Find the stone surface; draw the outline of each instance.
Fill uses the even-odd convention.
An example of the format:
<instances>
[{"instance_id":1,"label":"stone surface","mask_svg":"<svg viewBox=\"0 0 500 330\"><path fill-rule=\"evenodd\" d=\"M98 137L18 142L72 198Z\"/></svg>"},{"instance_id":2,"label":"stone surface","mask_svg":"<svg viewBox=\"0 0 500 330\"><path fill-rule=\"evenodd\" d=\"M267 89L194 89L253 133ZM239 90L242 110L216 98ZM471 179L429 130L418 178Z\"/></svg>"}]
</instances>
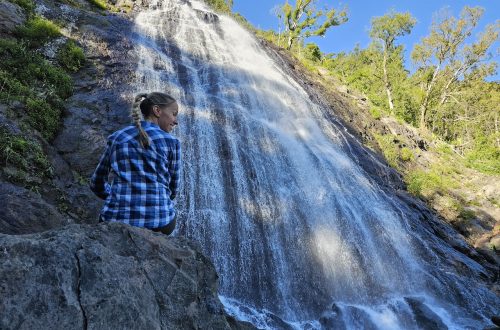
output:
<instances>
[{"instance_id":1,"label":"stone surface","mask_svg":"<svg viewBox=\"0 0 500 330\"><path fill-rule=\"evenodd\" d=\"M0 182L0 203L1 207L0 218L0 233L9 234L23 234L39 232L50 229L57 228L72 222L71 219L60 214L57 208L43 200L40 195L13 184Z\"/></svg>"},{"instance_id":2,"label":"stone surface","mask_svg":"<svg viewBox=\"0 0 500 330\"><path fill-rule=\"evenodd\" d=\"M225 315L223 307L217 296L217 275L211 262L203 256L193 242L180 238L169 238L159 233L118 223L95 225L70 225L59 229L37 234L18 236L0 235L0 311L0 329L7 329L156 329L252 329L251 325L238 322Z\"/></svg>"},{"instance_id":3,"label":"stone surface","mask_svg":"<svg viewBox=\"0 0 500 330\"><path fill-rule=\"evenodd\" d=\"M26 20L26 16L23 11L21 7L8 1L4 0L0 0L0 37L6 37L11 36L18 26L22 25Z\"/></svg>"}]
</instances>

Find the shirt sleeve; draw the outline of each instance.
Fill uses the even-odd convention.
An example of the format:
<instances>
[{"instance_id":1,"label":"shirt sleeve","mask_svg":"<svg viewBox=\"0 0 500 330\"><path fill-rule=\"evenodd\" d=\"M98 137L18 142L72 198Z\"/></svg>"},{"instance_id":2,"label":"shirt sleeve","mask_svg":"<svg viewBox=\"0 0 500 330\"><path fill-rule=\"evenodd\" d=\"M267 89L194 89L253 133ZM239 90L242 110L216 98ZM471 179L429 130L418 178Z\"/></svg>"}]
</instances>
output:
<instances>
[{"instance_id":1,"label":"shirt sleeve","mask_svg":"<svg viewBox=\"0 0 500 330\"><path fill-rule=\"evenodd\" d=\"M180 184L181 172L181 150L180 141L176 140L175 146L172 152L172 156L171 160L169 164L169 171L171 180L169 186L171 193L170 199L174 199L177 195Z\"/></svg>"},{"instance_id":2,"label":"shirt sleeve","mask_svg":"<svg viewBox=\"0 0 500 330\"><path fill-rule=\"evenodd\" d=\"M90 188L99 198L104 199L108 197L111 188L108 182L108 178L110 170L110 159L112 143L110 139L108 139L108 143L105 151L102 155L96 168L90 180Z\"/></svg>"}]
</instances>

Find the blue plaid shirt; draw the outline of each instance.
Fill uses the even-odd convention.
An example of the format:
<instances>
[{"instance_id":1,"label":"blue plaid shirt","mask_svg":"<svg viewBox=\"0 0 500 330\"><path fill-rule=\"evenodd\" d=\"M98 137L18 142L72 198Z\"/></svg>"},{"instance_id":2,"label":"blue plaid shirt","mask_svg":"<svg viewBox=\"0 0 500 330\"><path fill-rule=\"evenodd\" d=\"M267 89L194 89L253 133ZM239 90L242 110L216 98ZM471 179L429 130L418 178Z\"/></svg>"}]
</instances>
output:
<instances>
[{"instance_id":1,"label":"blue plaid shirt","mask_svg":"<svg viewBox=\"0 0 500 330\"><path fill-rule=\"evenodd\" d=\"M173 200L178 192L180 180L181 160L180 144L178 140L155 124L148 121L142 121L142 126L152 142L147 150L141 146L138 137L138 129L133 125L128 126L116 132L109 136L106 150L101 157L98 165L91 178L90 188L98 196L106 201L101 212L101 216L104 221L117 221L140 227L153 228L163 227L172 221L176 213Z\"/></svg>"}]
</instances>

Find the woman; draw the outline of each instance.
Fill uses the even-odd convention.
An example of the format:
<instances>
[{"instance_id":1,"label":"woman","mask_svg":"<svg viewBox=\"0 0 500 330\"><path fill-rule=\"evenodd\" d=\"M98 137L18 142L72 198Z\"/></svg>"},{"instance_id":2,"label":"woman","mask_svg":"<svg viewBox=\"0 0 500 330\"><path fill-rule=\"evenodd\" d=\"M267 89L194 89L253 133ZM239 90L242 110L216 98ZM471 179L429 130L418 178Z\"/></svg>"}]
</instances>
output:
<instances>
[{"instance_id":1,"label":"woman","mask_svg":"<svg viewBox=\"0 0 500 330\"><path fill-rule=\"evenodd\" d=\"M90 188L99 197L106 200L100 215L100 221L108 221L121 222L135 226L149 228L155 231L160 231L168 235L174 230L176 213L174 206L174 200L178 192L179 186L181 165L180 144L178 140L169 133L177 125L178 105L175 99L164 93L154 92L147 94L140 94L136 96L132 112L134 124L126 127L109 136L106 150L102 156L96 169L91 178ZM145 120L140 120L139 107Z\"/></svg>"}]
</instances>

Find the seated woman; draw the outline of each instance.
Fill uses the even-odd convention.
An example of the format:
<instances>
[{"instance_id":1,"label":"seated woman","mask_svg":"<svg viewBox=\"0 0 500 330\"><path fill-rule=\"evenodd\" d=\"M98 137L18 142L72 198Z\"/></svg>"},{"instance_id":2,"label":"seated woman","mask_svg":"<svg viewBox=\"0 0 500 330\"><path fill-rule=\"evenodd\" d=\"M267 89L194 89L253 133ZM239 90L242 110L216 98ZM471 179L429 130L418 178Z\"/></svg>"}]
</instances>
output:
<instances>
[{"instance_id":1,"label":"seated woman","mask_svg":"<svg viewBox=\"0 0 500 330\"><path fill-rule=\"evenodd\" d=\"M136 96L132 112L134 123L112 134L108 138L107 146L91 178L90 185L91 190L100 198L105 199L105 203L100 215L100 221L122 222L135 226L147 228L170 235L175 227L176 212L174 202L179 188L181 165L181 153L179 140L169 134L177 124L178 105L175 99L164 93L154 92L147 94L140 94ZM145 120L141 121L139 111L139 107Z\"/></svg>"}]
</instances>

